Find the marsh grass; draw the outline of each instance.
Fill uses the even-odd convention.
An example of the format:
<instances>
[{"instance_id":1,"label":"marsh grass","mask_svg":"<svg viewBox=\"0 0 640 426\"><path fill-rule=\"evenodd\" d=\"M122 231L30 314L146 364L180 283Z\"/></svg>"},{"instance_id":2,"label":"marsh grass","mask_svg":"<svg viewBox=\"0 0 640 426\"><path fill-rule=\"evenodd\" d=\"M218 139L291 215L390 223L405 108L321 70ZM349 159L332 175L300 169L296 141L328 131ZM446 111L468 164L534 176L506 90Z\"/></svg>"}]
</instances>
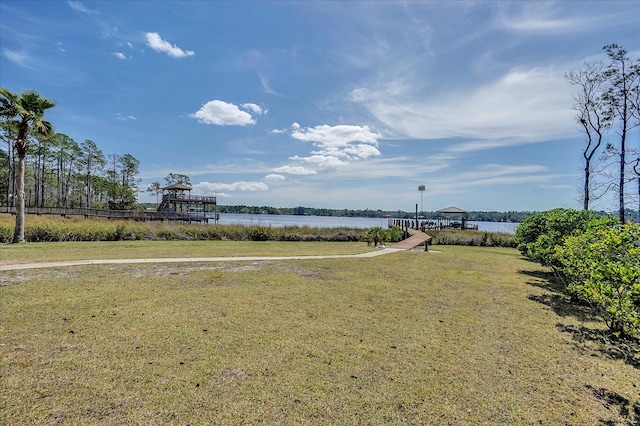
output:
<instances>
[{"instance_id":1,"label":"marsh grass","mask_svg":"<svg viewBox=\"0 0 640 426\"><path fill-rule=\"evenodd\" d=\"M11 273L17 284L0 287L0 388L0 411L6 424L474 424L632 424L640 419L638 388L640 371L632 365L576 340L560 326L601 330L598 320L565 312L560 316L543 298L555 294L537 265L522 259L514 249L442 246L435 252L405 251L374 258L167 265L109 265Z\"/></svg>"},{"instance_id":2,"label":"marsh grass","mask_svg":"<svg viewBox=\"0 0 640 426\"><path fill-rule=\"evenodd\" d=\"M272 227L259 225L238 225L188 224L172 222L145 222L129 220L113 220L92 217L86 218L79 216L68 217L28 215L25 220L25 240L29 242L80 241L181 240L191 241L200 240L272 241L366 241L366 230L351 228L314 228L303 226ZM0 217L0 242L7 243L11 241L15 227L15 216L3 213Z\"/></svg>"},{"instance_id":3,"label":"marsh grass","mask_svg":"<svg viewBox=\"0 0 640 426\"><path fill-rule=\"evenodd\" d=\"M432 237L432 244L443 245L458 245L471 246L494 247L516 247L514 235L501 232L487 232L474 230L441 229L443 230L427 230L426 233Z\"/></svg>"},{"instance_id":4,"label":"marsh grass","mask_svg":"<svg viewBox=\"0 0 640 426\"><path fill-rule=\"evenodd\" d=\"M190 241L206 240L243 241L305 241L366 242L370 237L368 230L349 228L314 228L303 226L274 227L259 225L228 225L184 224L172 222L138 222L130 220L111 220L100 218L45 216L30 215L26 217L25 240L29 242L94 241L129 241L133 240ZM427 230L428 234L433 237L432 244L507 247L515 247L514 235L497 232L487 232L472 230ZM0 243L7 243L11 241L15 224L15 217L4 213L0 218ZM391 238L386 242L397 242L401 237L402 231L396 227L390 234Z\"/></svg>"}]
</instances>

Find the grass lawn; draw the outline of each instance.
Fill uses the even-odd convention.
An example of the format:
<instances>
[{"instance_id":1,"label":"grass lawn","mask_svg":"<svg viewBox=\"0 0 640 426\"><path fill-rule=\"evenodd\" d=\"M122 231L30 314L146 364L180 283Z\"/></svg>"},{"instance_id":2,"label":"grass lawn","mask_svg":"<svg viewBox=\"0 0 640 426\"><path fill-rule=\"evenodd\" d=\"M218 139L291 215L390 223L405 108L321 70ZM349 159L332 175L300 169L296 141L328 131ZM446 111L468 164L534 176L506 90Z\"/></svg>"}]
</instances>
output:
<instances>
[{"instance_id":1,"label":"grass lawn","mask_svg":"<svg viewBox=\"0 0 640 426\"><path fill-rule=\"evenodd\" d=\"M0 272L0 423L11 424L417 424L576 424L634 424L640 421L640 370L637 363L623 359L602 339L604 326L586 311L563 303L565 296L557 291L542 268L521 258L514 249L441 246L439 252L405 251L367 259L200 263L190 264L98 265L42 270ZM308 243L245 243L243 255L259 255L265 246L269 253L282 255L292 249L305 250ZM83 257L106 258L118 253L101 247L126 243L74 243L69 246L94 247ZM39 258L29 257L29 261L57 260L55 244L46 243ZM184 252L174 247L170 257L203 256L190 251L198 242L183 243ZM231 256L235 242L214 242ZM14 247L2 246L2 260Z\"/></svg>"}]
</instances>

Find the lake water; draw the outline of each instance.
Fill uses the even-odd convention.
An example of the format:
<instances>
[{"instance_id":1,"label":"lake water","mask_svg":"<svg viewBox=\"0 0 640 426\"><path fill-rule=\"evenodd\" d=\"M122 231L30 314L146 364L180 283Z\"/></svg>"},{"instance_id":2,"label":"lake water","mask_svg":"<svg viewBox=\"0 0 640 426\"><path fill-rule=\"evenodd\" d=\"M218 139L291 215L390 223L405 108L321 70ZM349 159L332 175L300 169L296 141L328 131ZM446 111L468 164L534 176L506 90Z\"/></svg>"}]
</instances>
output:
<instances>
[{"instance_id":1,"label":"lake water","mask_svg":"<svg viewBox=\"0 0 640 426\"><path fill-rule=\"evenodd\" d=\"M282 215L240 214L221 213L219 223L222 224L237 224L253 226L269 226L274 227L297 226L306 226L316 228L338 228L343 227L348 228L367 229L373 227L381 227L386 229L388 225L388 219L384 218L346 217L322 216ZM478 225L479 231L494 232L500 232L514 234L518 223L492 222L469 221L470 225Z\"/></svg>"}]
</instances>

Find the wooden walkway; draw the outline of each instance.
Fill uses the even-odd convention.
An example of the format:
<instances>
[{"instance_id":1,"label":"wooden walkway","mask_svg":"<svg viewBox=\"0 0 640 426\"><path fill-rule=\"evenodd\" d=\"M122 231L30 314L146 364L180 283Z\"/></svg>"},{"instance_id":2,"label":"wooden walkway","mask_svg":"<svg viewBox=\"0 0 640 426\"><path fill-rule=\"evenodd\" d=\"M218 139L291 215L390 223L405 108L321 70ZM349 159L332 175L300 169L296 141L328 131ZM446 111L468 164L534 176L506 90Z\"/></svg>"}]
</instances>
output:
<instances>
[{"instance_id":1,"label":"wooden walkway","mask_svg":"<svg viewBox=\"0 0 640 426\"><path fill-rule=\"evenodd\" d=\"M91 209L93 208L51 208L47 207L43 208L25 207L25 214L42 215L76 216L93 217L99 217L111 219L121 219L144 220L142 221L152 220L194 222L204 222L208 223L209 220L217 222L220 214L212 212L189 212L155 211L121 210ZM16 214L16 208L12 206L0 206L0 213Z\"/></svg>"},{"instance_id":2,"label":"wooden walkway","mask_svg":"<svg viewBox=\"0 0 640 426\"><path fill-rule=\"evenodd\" d=\"M426 242L430 242L431 237L425 233L418 230L409 228L408 230L410 237L390 246L390 248L399 249L410 250Z\"/></svg>"}]
</instances>

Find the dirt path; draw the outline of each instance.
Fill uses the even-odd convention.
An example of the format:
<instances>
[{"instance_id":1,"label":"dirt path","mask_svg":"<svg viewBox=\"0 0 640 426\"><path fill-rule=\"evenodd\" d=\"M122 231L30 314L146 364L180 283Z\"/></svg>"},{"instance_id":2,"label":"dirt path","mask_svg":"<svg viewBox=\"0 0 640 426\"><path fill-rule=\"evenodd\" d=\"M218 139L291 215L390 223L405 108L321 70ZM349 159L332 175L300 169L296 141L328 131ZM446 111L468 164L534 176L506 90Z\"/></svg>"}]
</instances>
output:
<instances>
[{"instance_id":1,"label":"dirt path","mask_svg":"<svg viewBox=\"0 0 640 426\"><path fill-rule=\"evenodd\" d=\"M425 234L416 230L409 230L410 237L389 247L379 249L379 250L359 254L347 255L322 255L292 256L275 256L271 257L265 256L229 257L205 257L183 258L153 258L131 259L107 259L85 260L50 262L0 265L0 272L29 269L38 269L88 265L111 264L132 264L155 263L178 263L211 262L252 261L293 260L353 258L369 258L398 251L412 249L431 238Z\"/></svg>"},{"instance_id":2,"label":"dirt path","mask_svg":"<svg viewBox=\"0 0 640 426\"><path fill-rule=\"evenodd\" d=\"M162 258L124 259L104 259L50 262L21 264L3 265L0 266L0 271L8 271L28 269L34 269L64 267L86 265L111 264L132 264L155 263L219 262L240 261L260 261L283 260L324 259L347 258L368 258L402 250L397 248L384 248L379 250L360 254L348 255L324 255L292 256L271 256L224 257Z\"/></svg>"}]
</instances>

